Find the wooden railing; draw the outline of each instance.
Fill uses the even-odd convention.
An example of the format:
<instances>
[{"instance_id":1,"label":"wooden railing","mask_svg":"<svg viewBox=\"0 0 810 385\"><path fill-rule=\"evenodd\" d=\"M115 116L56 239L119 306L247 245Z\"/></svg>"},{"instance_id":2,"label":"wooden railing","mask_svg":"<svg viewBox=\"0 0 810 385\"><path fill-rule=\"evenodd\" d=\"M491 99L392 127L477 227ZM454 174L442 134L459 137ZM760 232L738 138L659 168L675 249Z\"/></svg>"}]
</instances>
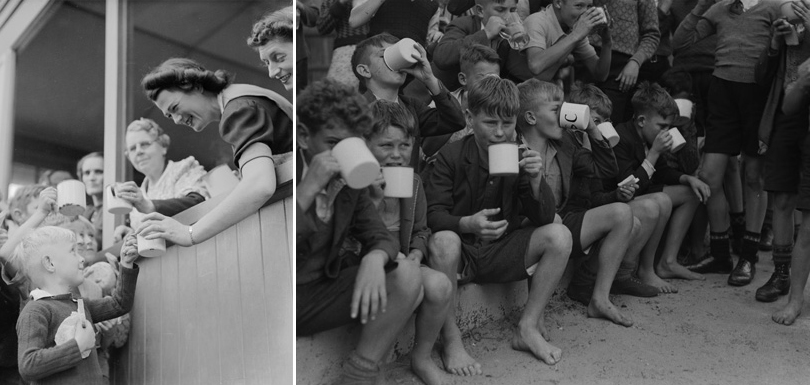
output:
<instances>
[{"instance_id":1,"label":"wooden railing","mask_svg":"<svg viewBox=\"0 0 810 385\"><path fill-rule=\"evenodd\" d=\"M128 343L113 355L110 363L112 384L289 384L293 382L294 358L294 315L292 241L294 204L291 181L279 186L275 195L261 210L207 241L192 247L170 246L163 257L138 259L140 271ZM221 198L205 202L174 217L183 223L193 223L219 202Z\"/></svg>"}]
</instances>

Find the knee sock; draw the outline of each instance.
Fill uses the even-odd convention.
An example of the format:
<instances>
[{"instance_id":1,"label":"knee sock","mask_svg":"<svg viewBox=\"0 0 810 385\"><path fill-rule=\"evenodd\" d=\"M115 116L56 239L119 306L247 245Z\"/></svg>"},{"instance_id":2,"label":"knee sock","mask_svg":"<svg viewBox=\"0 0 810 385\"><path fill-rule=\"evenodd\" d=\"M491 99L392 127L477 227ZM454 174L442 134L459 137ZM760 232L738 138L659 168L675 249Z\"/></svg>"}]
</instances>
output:
<instances>
[{"instance_id":1,"label":"knee sock","mask_svg":"<svg viewBox=\"0 0 810 385\"><path fill-rule=\"evenodd\" d=\"M731 230L735 239L742 239L745 232L745 212L744 211L737 213L731 212L730 214Z\"/></svg>"},{"instance_id":2,"label":"knee sock","mask_svg":"<svg viewBox=\"0 0 810 385\"><path fill-rule=\"evenodd\" d=\"M775 265L784 264L790 264L791 260L791 256L793 248L793 245L778 245L774 244L773 247L773 261Z\"/></svg>"},{"instance_id":3,"label":"knee sock","mask_svg":"<svg viewBox=\"0 0 810 385\"><path fill-rule=\"evenodd\" d=\"M740 257L754 263L758 262L758 246L760 238L760 233L746 231L743 238L743 242L742 249Z\"/></svg>"},{"instance_id":4,"label":"knee sock","mask_svg":"<svg viewBox=\"0 0 810 385\"><path fill-rule=\"evenodd\" d=\"M710 250L711 254L715 259L722 260L730 260L731 256L729 250L729 237L728 230L720 232L710 232Z\"/></svg>"}]
</instances>

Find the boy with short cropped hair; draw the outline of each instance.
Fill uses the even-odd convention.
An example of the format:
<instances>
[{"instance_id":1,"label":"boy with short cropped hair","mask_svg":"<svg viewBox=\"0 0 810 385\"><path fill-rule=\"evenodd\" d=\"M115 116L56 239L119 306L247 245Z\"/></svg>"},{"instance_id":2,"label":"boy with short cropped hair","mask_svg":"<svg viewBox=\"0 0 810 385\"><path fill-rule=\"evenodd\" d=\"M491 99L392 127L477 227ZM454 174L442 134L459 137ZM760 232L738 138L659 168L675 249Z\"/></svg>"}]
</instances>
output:
<instances>
[{"instance_id":1,"label":"boy with short cropped hair","mask_svg":"<svg viewBox=\"0 0 810 385\"><path fill-rule=\"evenodd\" d=\"M661 258L654 270L639 271L639 276L644 282L665 290L674 288L660 278L675 278L696 280L705 279L701 275L690 271L677 262L678 251L688 229L698 205L707 200L710 194L709 187L696 177L684 173L669 166L663 156L671 151L673 139L669 132L673 122L679 113L678 107L668 93L657 83L642 82L631 100L635 113L631 121L619 124L615 127L621 139L614 149L619 167L617 178L604 180L606 187L614 185L631 175L640 180L636 195L642 197L647 194L658 192L664 192L671 200L671 214Z\"/></svg>"},{"instance_id":2,"label":"boy with short cropped hair","mask_svg":"<svg viewBox=\"0 0 810 385\"><path fill-rule=\"evenodd\" d=\"M100 299L87 299L75 301L72 293L84 280L84 259L76 253L76 241L74 233L69 230L46 225L36 230L25 238L15 249L15 254L22 262L23 271L36 289L31 292L32 299L21 312L17 325L19 345L18 354L18 363L21 376L27 381L34 383L83 384L103 384L104 380L96 353L93 323L117 317L130 311L134 300L136 282L139 269L133 263L138 256L135 236L128 237L121 250L121 280L112 296ZM74 311L79 319L72 318ZM83 304L83 308L76 307Z\"/></svg>"},{"instance_id":3,"label":"boy with short cropped hair","mask_svg":"<svg viewBox=\"0 0 810 385\"><path fill-rule=\"evenodd\" d=\"M613 283L616 272L629 245L634 222L632 212L625 203L613 203L593 208L568 206L568 197L581 194L571 190L574 178L606 178L614 176L617 170L616 161L610 146L593 123L589 122L587 131L592 147L590 151L577 145L571 131L566 131L559 125L559 115L564 96L563 89L552 83L531 79L518 86L520 94L520 112L517 122L521 141L529 148L541 154L543 168L540 177L547 182L555 197L557 213L562 217L562 222L571 231L573 239L572 257L577 258L585 257L587 248L601 242L597 256L591 256L592 261L579 269L568 290L569 297L586 305L588 317L604 318L623 326L632 326L632 320L620 312L609 300L611 286L621 286L624 294L647 296L656 295L654 291L627 276L624 280ZM588 270L587 265L597 265Z\"/></svg>"},{"instance_id":4,"label":"boy with short cropped hair","mask_svg":"<svg viewBox=\"0 0 810 385\"><path fill-rule=\"evenodd\" d=\"M397 43L399 39L387 33L383 33L364 40L357 45L351 61L353 70L360 83L360 88L369 103L379 99L400 103L410 111L418 123L412 157L412 166L417 167L420 160L419 151L423 137L450 134L464 128L464 120L459 104L444 86L433 74L424 48L416 43L415 47L421 56L414 67L395 71L391 70L384 61L383 54L386 48ZM407 75L411 75L426 86L432 97L436 108L431 108L420 100L399 94L399 89L405 82Z\"/></svg>"},{"instance_id":5,"label":"boy with short cropped hair","mask_svg":"<svg viewBox=\"0 0 810 385\"><path fill-rule=\"evenodd\" d=\"M386 182L381 176L368 188L371 199L375 205L386 228L398 239L399 249L398 259L407 259L423 264L429 260L428 244L436 237L451 235L444 231L433 235L427 226L426 199L421 179L418 175L414 173L412 192L412 196L408 198L385 197L383 193ZM415 342L411 357L412 369L423 382L430 385L445 383L444 373L432 362L431 355L434 344L442 327L451 303L452 288L448 278L444 274L422 265L420 269L424 291L424 297L417 312L415 332ZM408 111L399 104L383 100L376 100L371 106L374 121L371 129L365 136L370 149L382 167L407 167L410 163L411 149L415 132L415 121Z\"/></svg>"},{"instance_id":6,"label":"boy with short cropped hair","mask_svg":"<svg viewBox=\"0 0 810 385\"><path fill-rule=\"evenodd\" d=\"M486 77L469 90L468 103L465 116L474 134L440 149L436 160L425 173L428 202L428 225L435 231L453 231L461 241L461 253L457 253L457 246L446 247L439 245L429 261L432 267L445 273L452 282L456 282L458 273L462 282L501 283L523 280L533 276L526 305L512 339L512 349L527 351L552 366L561 359L561 350L548 343L548 334L543 318L546 306L565 268L571 248L571 235L566 227L553 223L554 213L553 195L542 178L537 178L541 173L540 157L536 151L525 150L519 164L519 173L515 175L495 176L489 174L489 146L500 143L515 143L515 121L520 106L517 88L511 81L493 77ZM464 352L454 312L450 311L442 334L446 343L449 339L455 346L452 351L444 350L445 366L464 374L477 374L479 365ZM520 226L526 217L531 223L527 226ZM536 183L529 183L534 176Z\"/></svg>"},{"instance_id":7,"label":"boy with short cropped hair","mask_svg":"<svg viewBox=\"0 0 810 385\"><path fill-rule=\"evenodd\" d=\"M370 128L372 122L365 99L349 86L327 79L312 84L298 96L298 144L296 210L296 274L297 334L310 335L359 320L362 325L361 335L355 350L346 360L339 383L374 384L380 373L379 365L417 306L422 284L419 264L407 258L397 260L397 240L387 229L369 196L368 189L357 190L349 188L340 176L340 168L330 150L344 138L363 136ZM339 251L350 232L359 240L365 253L356 260L344 257Z\"/></svg>"}]
</instances>

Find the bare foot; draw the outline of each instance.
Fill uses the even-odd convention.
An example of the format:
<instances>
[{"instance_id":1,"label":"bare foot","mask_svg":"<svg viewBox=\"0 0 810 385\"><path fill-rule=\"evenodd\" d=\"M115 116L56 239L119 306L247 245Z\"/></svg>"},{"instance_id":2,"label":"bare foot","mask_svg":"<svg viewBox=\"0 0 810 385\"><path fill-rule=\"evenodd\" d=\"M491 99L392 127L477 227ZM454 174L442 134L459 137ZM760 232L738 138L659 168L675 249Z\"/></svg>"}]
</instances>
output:
<instances>
[{"instance_id":1,"label":"bare foot","mask_svg":"<svg viewBox=\"0 0 810 385\"><path fill-rule=\"evenodd\" d=\"M424 357L417 357L414 355L411 362L414 373L427 385L441 385L449 383L449 380L444 373L433 361L430 356Z\"/></svg>"},{"instance_id":2,"label":"bare foot","mask_svg":"<svg viewBox=\"0 0 810 385\"><path fill-rule=\"evenodd\" d=\"M661 278L671 278L693 280L704 280L706 279L703 275L691 271L676 262L671 263L667 263L662 260L656 267L656 274Z\"/></svg>"},{"instance_id":3,"label":"bare foot","mask_svg":"<svg viewBox=\"0 0 810 385\"><path fill-rule=\"evenodd\" d=\"M798 301L789 301L785 307L781 310L776 312L772 314L772 320L777 323L789 326L793 324L796 319L801 313L802 303Z\"/></svg>"},{"instance_id":4,"label":"bare foot","mask_svg":"<svg viewBox=\"0 0 810 385\"><path fill-rule=\"evenodd\" d=\"M442 358L446 371L452 374L462 376L482 375L481 365L467 353L461 340L450 342L445 341L442 354Z\"/></svg>"},{"instance_id":5,"label":"bare foot","mask_svg":"<svg viewBox=\"0 0 810 385\"><path fill-rule=\"evenodd\" d=\"M654 272L649 274L639 271L638 278L644 283L658 288L660 293L677 293L679 288L665 281L658 276Z\"/></svg>"},{"instance_id":6,"label":"bare foot","mask_svg":"<svg viewBox=\"0 0 810 385\"><path fill-rule=\"evenodd\" d=\"M609 300L592 298L587 309L587 316L593 318L604 318L622 326L629 327L633 325L633 321L618 310Z\"/></svg>"},{"instance_id":7,"label":"bare foot","mask_svg":"<svg viewBox=\"0 0 810 385\"><path fill-rule=\"evenodd\" d=\"M537 327L541 335L547 342L551 342L551 339L543 320L543 316L541 315L540 319L538 322Z\"/></svg>"},{"instance_id":8,"label":"bare foot","mask_svg":"<svg viewBox=\"0 0 810 385\"><path fill-rule=\"evenodd\" d=\"M531 327L522 327L518 326L514 332L512 342L512 348L516 350L531 352L537 358L550 365L554 365L560 361L562 353L560 349L548 343L542 336L538 329Z\"/></svg>"}]
</instances>

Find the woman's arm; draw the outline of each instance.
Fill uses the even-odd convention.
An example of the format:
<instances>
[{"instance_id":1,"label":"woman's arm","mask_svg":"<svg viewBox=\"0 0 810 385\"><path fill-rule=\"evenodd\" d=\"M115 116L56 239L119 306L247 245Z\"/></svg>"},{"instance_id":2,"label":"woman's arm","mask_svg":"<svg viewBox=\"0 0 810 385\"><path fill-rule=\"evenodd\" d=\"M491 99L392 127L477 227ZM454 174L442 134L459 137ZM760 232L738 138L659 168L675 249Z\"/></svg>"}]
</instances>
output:
<instances>
[{"instance_id":1,"label":"woman's arm","mask_svg":"<svg viewBox=\"0 0 810 385\"><path fill-rule=\"evenodd\" d=\"M349 23L352 28L357 28L366 24L372 19L374 15L385 0L353 0L353 5L349 19Z\"/></svg>"}]
</instances>

